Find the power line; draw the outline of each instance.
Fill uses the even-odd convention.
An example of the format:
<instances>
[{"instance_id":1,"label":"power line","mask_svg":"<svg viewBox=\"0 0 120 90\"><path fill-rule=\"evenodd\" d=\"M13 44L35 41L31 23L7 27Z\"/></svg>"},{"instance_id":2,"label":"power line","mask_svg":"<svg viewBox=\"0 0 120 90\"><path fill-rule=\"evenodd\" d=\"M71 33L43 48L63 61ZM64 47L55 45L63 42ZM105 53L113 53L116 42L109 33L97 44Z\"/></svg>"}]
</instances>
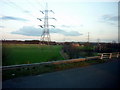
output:
<instances>
[{"instance_id":1,"label":"power line","mask_svg":"<svg viewBox=\"0 0 120 90\"><path fill-rule=\"evenodd\" d=\"M32 5L32 9L33 7L36 11L38 8L38 7L32 3L31 2L30 0L27 0L27 2L31 7ZM36 0L33 1L36 2Z\"/></svg>"},{"instance_id":2,"label":"power line","mask_svg":"<svg viewBox=\"0 0 120 90\"><path fill-rule=\"evenodd\" d=\"M23 12L23 13L29 14L31 16L36 18L37 17L30 13L28 13L29 11L28 10L25 10L19 6L15 4L15 3L9 0L7 0L7 2L6 1L3 1L5 4L7 4L8 6L13 7L14 9L17 9L18 12L18 9L19 9L19 11ZM16 8L17 7L17 8ZM26 12L27 12L27 13Z\"/></svg>"},{"instance_id":3,"label":"power line","mask_svg":"<svg viewBox=\"0 0 120 90\"><path fill-rule=\"evenodd\" d=\"M44 9L44 6L42 4L42 0L40 4L39 0L35 0L36 3L38 7L41 7L41 9Z\"/></svg>"}]
</instances>

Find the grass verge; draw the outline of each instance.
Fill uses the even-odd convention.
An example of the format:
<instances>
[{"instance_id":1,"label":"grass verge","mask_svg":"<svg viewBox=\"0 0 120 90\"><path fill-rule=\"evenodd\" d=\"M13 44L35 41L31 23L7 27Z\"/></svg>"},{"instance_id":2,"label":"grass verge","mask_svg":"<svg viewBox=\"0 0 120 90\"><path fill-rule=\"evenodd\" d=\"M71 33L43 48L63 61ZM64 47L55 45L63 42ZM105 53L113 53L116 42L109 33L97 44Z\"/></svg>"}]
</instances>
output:
<instances>
[{"instance_id":1,"label":"grass verge","mask_svg":"<svg viewBox=\"0 0 120 90\"><path fill-rule=\"evenodd\" d=\"M5 70L2 72L3 76L3 80L12 79L13 78L27 76L33 75L37 75L45 73L58 71L63 70L69 69L72 68L82 67L91 65L96 64L107 62L106 60L91 60L87 61L83 61L70 63L58 64L51 64L43 65L39 65L35 67L25 67L16 69L6 70Z\"/></svg>"}]
</instances>

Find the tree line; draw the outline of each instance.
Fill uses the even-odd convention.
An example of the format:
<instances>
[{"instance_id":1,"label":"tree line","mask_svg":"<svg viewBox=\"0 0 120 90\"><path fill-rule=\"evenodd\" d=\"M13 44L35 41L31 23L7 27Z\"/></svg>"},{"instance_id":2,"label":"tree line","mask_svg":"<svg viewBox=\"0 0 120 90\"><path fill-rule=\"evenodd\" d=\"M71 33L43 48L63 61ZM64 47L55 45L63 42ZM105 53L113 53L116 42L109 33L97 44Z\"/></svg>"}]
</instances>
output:
<instances>
[{"instance_id":1,"label":"tree line","mask_svg":"<svg viewBox=\"0 0 120 90\"><path fill-rule=\"evenodd\" d=\"M101 44L84 44L84 46L82 46L76 47L71 45L73 44L64 44L62 49L63 49L64 52L67 53L70 59L74 58L78 58L85 57L94 56L98 54L99 53L107 53L116 52L120 52L120 44L118 43L105 43Z\"/></svg>"}]
</instances>

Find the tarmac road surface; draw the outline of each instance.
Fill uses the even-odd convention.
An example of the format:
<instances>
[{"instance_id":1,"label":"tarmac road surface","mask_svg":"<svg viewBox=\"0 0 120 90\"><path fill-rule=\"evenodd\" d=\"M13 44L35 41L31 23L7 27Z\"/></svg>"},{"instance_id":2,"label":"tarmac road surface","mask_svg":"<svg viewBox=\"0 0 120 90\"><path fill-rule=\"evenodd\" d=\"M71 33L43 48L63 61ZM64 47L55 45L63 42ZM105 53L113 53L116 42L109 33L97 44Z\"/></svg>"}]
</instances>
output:
<instances>
[{"instance_id":1,"label":"tarmac road surface","mask_svg":"<svg viewBox=\"0 0 120 90\"><path fill-rule=\"evenodd\" d=\"M18 78L13 79L4 81L2 86L4 86L1 88L115 88L120 87L120 60L114 60L116 61L107 62L109 63L98 64L90 66L83 67L79 68L72 69L61 71L60 71L49 73L34 76L30 76Z\"/></svg>"}]
</instances>

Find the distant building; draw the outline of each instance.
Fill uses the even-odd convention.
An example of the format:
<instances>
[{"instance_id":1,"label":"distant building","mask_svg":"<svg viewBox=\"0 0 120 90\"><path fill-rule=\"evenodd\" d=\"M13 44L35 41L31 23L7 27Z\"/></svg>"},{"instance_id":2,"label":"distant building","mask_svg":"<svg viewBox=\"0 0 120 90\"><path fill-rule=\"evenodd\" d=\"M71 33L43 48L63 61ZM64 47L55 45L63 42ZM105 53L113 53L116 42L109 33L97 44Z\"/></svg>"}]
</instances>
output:
<instances>
[{"instance_id":1,"label":"distant building","mask_svg":"<svg viewBox=\"0 0 120 90\"><path fill-rule=\"evenodd\" d=\"M74 47L79 47L81 45L77 43L75 43L70 44Z\"/></svg>"}]
</instances>

